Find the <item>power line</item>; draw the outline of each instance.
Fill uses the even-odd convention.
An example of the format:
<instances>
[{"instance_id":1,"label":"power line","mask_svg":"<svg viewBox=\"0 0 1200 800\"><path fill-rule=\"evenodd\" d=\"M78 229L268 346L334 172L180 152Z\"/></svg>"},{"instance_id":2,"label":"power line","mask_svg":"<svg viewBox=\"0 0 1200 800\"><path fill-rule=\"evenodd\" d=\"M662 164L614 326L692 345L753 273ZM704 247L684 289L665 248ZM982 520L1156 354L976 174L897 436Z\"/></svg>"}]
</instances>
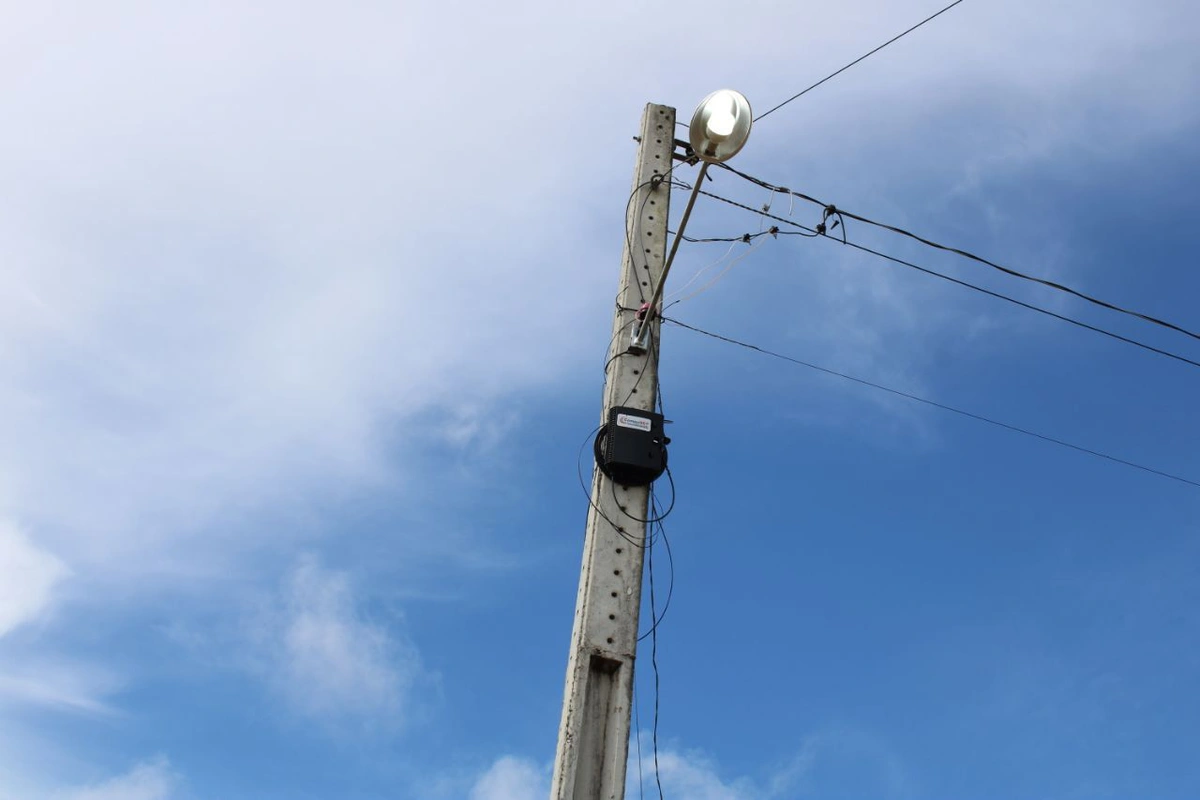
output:
<instances>
[{"instance_id":1,"label":"power line","mask_svg":"<svg viewBox=\"0 0 1200 800\"><path fill-rule=\"evenodd\" d=\"M669 571L669 581L667 594L661 613L652 614L653 622L650 629L638 637L639 642L650 636L652 636L664 619L669 609L673 595L675 576L675 570L672 550L662 520L656 522L657 531L650 539L650 544L647 550L649 552L660 538L664 543L668 559ZM653 582L653 571L649 577Z\"/></svg>"},{"instance_id":2,"label":"power line","mask_svg":"<svg viewBox=\"0 0 1200 800\"><path fill-rule=\"evenodd\" d=\"M657 660L657 635L658 625L657 620L650 631L651 639L651 661L654 678L654 708L652 728L652 743L655 778L660 800L664 800L660 774L658 751L658 737L660 694L660 678ZM653 545L647 549L649 573L650 603L651 617L655 617L656 607L653 555ZM652 510L658 520L659 531L665 535L665 530L661 524L661 520L665 515L659 512L658 504L652 486L650 492Z\"/></svg>"},{"instance_id":3,"label":"power line","mask_svg":"<svg viewBox=\"0 0 1200 800\"><path fill-rule=\"evenodd\" d=\"M1200 367L1200 362L1192 359L1082 321L951 276L842 238L839 243L891 262L955 284L1076 326L1195 367ZM813 237L830 238L817 229L811 228L802 224L709 192L701 190L702 194L719 201L755 214L768 217L807 232Z\"/></svg>"},{"instance_id":4,"label":"power line","mask_svg":"<svg viewBox=\"0 0 1200 800\"><path fill-rule=\"evenodd\" d=\"M712 288L731 272L739 262L748 257L766 242L762 241L752 245L749 249L730 260L719 272L700 287L682 297L679 297L709 269L718 266L728 255L737 244L730 244L730 250L719 260L713 264L700 270L682 287L663 299L666 308L668 308L696 297Z\"/></svg>"},{"instance_id":5,"label":"power line","mask_svg":"<svg viewBox=\"0 0 1200 800\"><path fill-rule=\"evenodd\" d=\"M773 237L795 235L813 237L820 234L798 231L781 231L777 226L753 234L748 232L740 236L728 237L712 237L698 238L682 235L683 241L690 243L740 243L749 244L754 240L769 235ZM763 211L769 210L764 207Z\"/></svg>"},{"instance_id":6,"label":"power line","mask_svg":"<svg viewBox=\"0 0 1200 800\"><path fill-rule=\"evenodd\" d=\"M1200 489L1200 482L1124 459L1004 422L871 381L844 373L729 337L708 331L671 318L663 317L664 321L709 337L791 363L959 415L1102 459L1195 487Z\"/></svg>"},{"instance_id":7,"label":"power line","mask_svg":"<svg viewBox=\"0 0 1200 800\"><path fill-rule=\"evenodd\" d=\"M642 767L642 758L640 742L640 734L641 736L639 701L637 695L636 680L633 687L633 703L635 719L635 728L637 732L637 736L635 737L637 750L638 774L639 796L640 800L644 800L644 793Z\"/></svg>"},{"instance_id":8,"label":"power line","mask_svg":"<svg viewBox=\"0 0 1200 800\"><path fill-rule=\"evenodd\" d=\"M1200 340L1200 334L1173 323L1105 301L1060 283L1021 272L960 248L944 245L894 225L879 222L816 199L808 195L775 185L749 175L722 163L723 168L756 185L774 192L784 193L817 205L829 212L898 234L932 248L951 253L990 267L1010 276L1042 285L1071 295L1103 308L1134 317L1143 321L1169 329Z\"/></svg>"},{"instance_id":9,"label":"power line","mask_svg":"<svg viewBox=\"0 0 1200 800\"><path fill-rule=\"evenodd\" d=\"M858 58L755 118L755 122L759 121L780 108L795 100L883 49L941 15L964 0L956 0L944 8Z\"/></svg>"}]
</instances>

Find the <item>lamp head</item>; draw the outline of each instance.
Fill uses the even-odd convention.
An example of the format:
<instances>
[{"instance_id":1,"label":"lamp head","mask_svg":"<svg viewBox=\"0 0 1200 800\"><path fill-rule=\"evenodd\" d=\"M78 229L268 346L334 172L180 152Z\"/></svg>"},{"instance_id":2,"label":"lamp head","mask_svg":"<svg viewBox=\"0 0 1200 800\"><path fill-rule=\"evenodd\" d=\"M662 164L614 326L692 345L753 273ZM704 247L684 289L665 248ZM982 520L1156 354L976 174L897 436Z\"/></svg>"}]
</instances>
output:
<instances>
[{"instance_id":1,"label":"lamp head","mask_svg":"<svg viewBox=\"0 0 1200 800\"><path fill-rule=\"evenodd\" d=\"M689 127L690 143L694 152L701 160L711 163L724 162L738 153L748 139L753 119L751 108L745 97L737 91L725 89L714 92L703 99L696 109Z\"/></svg>"}]
</instances>

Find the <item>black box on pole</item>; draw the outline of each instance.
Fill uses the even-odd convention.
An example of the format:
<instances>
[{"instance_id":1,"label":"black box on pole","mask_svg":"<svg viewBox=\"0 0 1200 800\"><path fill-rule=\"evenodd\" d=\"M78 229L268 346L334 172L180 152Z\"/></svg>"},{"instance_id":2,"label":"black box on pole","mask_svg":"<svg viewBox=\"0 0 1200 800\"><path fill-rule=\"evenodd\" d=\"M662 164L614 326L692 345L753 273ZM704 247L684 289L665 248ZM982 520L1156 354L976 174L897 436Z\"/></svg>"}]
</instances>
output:
<instances>
[{"instance_id":1,"label":"black box on pole","mask_svg":"<svg viewBox=\"0 0 1200 800\"><path fill-rule=\"evenodd\" d=\"M628 407L612 407L607 423L597 437L595 451L597 461L602 471L615 482L627 486L649 485L664 472L667 464L667 445L670 441L664 434L664 419L661 414Z\"/></svg>"}]
</instances>

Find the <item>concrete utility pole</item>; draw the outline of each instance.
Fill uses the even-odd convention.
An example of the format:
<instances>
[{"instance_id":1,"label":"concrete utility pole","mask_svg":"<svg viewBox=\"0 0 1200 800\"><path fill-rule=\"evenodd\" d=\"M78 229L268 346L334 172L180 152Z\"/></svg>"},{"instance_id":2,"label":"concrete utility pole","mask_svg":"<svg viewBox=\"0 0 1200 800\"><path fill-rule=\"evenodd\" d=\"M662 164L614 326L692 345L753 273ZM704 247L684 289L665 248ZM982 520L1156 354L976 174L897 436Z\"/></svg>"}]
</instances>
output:
<instances>
[{"instance_id":1,"label":"concrete utility pole","mask_svg":"<svg viewBox=\"0 0 1200 800\"><path fill-rule=\"evenodd\" d=\"M632 518L649 519L649 487L623 487L594 469L580 578L551 791L551 800L624 800L626 770L641 592L647 525ZM653 180L672 169L676 109L650 103L644 110L633 191L626 221L626 237L604 397L601 424L607 423L611 406L625 406L653 412L656 399L659 319L646 319L649 330L646 353L618 355L629 348L636 310L651 296L664 270L671 184Z\"/></svg>"}]
</instances>

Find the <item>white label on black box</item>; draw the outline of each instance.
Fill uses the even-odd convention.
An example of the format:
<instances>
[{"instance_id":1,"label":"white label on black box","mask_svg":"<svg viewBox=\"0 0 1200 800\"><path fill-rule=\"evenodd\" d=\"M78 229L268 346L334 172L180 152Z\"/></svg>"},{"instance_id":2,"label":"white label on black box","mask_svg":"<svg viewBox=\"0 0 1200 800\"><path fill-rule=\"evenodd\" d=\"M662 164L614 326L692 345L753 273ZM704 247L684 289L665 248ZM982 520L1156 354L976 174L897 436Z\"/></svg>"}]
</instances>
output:
<instances>
[{"instance_id":1,"label":"white label on black box","mask_svg":"<svg viewBox=\"0 0 1200 800\"><path fill-rule=\"evenodd\" d=\"M652 424L650 419L622 414L618 414L616 420L618 426L650 433Z\"/></svg>"}]
</instances>

